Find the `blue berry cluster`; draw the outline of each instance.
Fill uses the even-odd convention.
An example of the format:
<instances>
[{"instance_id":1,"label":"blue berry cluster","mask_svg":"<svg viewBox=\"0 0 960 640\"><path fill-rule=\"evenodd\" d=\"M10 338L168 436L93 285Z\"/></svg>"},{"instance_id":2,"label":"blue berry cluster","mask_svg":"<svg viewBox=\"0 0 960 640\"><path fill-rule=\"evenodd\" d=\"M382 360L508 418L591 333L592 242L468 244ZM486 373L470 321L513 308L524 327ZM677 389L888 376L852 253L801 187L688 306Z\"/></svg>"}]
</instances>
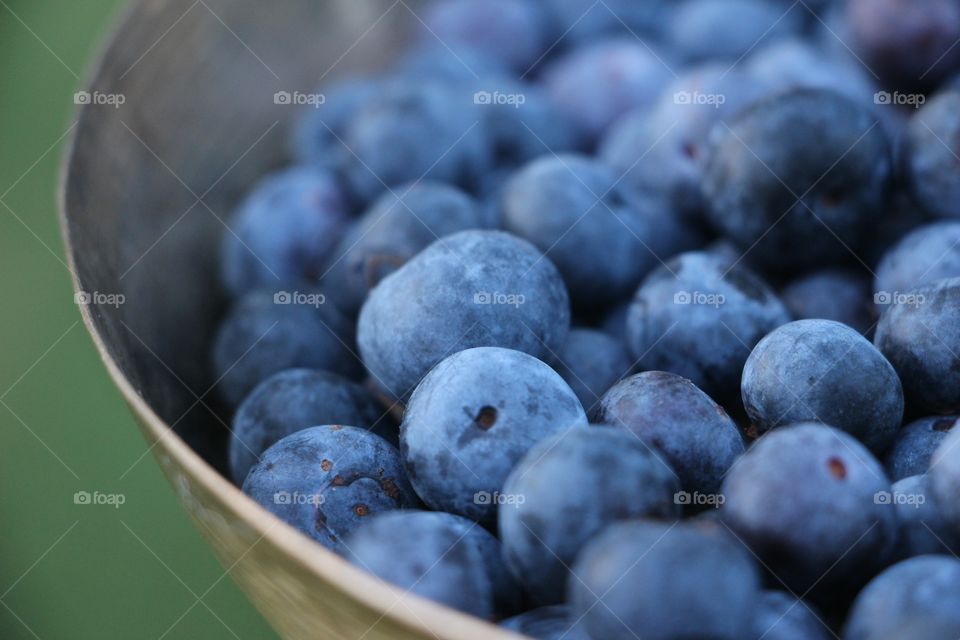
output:
<instances>
[{"instance_id":1,"label":"blue berry cluster","mask_svg":"<svg viewBox=\"0 0 960 640\"><path fill-rule=\"evenodd\" d=\"M262 178L238 204L219 252L223 287L232 301L212 345L213 379L232 422L228 472L247 495L294 528L387 582L528 636L552 640L960 638L960 342L960 0L437 0L412 7L419 32L386 72L329 83L292 132L291 166Z\"/></svg>"}]
</instances>

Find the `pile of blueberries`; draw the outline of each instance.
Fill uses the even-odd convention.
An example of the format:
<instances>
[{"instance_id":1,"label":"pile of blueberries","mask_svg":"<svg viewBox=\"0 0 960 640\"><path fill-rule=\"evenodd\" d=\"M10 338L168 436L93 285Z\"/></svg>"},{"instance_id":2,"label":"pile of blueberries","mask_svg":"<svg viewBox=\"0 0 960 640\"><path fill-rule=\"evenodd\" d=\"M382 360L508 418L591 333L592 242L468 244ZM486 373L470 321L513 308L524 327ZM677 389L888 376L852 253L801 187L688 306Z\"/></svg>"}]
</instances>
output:
<instances>
[{"instance_id":1,"label":"pile of blueberries","mask_svg":"<svg viewBox=\"0 0 960 640\"><path fill-rule=\"evenodd\" d=\"M960 328L960 0L440 0L396 8L416 14L417 37L383 74L348 78L323 86L292 135L292 166L265 177L240 204L223 239L222 280L233 301L212 346L213 376L233 417L229 456L232 477L254 501L317 542L391 584L541 639L956 639L960 633Z\"/></svg>"}]
</instances>

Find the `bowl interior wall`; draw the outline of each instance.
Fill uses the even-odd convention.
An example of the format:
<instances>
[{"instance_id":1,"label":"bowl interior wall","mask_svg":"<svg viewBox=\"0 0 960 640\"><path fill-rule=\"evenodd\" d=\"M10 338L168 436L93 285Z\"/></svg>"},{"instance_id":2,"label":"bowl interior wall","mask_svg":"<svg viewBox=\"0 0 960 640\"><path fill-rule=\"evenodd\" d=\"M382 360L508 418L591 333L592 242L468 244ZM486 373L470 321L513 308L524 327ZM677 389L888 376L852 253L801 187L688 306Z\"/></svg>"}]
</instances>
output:
<instances>
[{"instance_id":1,"label":"bowl interior wall","mask_svg":"<svg viewBox=\"0 0 960 640\"><path fill-rule=\"evenodd\" d=\"M216 276L219 244L233 207L259 176L285 162L289 127L299 112L296 107L275 104L275 92L311 92L332 79L379 69L395 59L397 50L408 37L418 2L393 3L376 0L203 0L145 0L134 7L104 55L88 90L125 97L122 106L94 105L82 108L65 189L66 230L82 292L123 295L123 304L94 303L91 308L94 325L124 375L155 412L208 461L222 469L226 431L212 386L208 354L212 336L226 304Z\"/></svg>"}]
</instances>

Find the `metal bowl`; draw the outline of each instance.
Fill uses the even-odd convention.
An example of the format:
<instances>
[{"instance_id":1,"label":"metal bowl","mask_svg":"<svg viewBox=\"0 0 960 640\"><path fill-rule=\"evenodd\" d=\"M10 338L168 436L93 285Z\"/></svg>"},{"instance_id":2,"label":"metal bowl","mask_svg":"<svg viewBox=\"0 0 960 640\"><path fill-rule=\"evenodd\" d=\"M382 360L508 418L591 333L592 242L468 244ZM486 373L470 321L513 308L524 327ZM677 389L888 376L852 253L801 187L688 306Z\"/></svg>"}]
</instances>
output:
<instances>
[{"instance_id":1,"label":"metal bowl","mask_svg":"<svg viewBox=\"0 0 960 640\"><path fill-rule=\"evenodd\" d=\"M229 210L257 177L286 161L287 127L298 111L276 94L311 91L327 80L388 64L417 22L417 1L357 0L139 0L127 11L92 71L65 164L61 200L61 221L77 293L86 294L82 316L106 367L135 416L167 478L226 569L283 638L490 639L518 637L492 625L391 587L309 540L250 500L222 475L227 429L215 397L207 356L212 333L225 305L216 280L216 250Z\"/></svg>"}]
</instances>

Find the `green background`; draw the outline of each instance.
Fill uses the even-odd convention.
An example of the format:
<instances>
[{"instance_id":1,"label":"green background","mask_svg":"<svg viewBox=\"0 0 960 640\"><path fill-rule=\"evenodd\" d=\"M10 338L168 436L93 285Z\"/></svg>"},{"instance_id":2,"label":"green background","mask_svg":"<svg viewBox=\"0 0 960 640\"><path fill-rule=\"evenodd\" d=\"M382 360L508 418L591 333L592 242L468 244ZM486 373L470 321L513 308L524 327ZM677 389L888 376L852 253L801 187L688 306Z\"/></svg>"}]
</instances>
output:
<instances>
[{"instance_id":1,"label":"green background","mask_svg":"<svg viewBox=\"0 0 960 640\"><path fill-rule=\"evenodd\" d=\"M73 98L105 33L125 3L114 0L0 0L0 305L0 528L0 636L3 640L115 638L177 639L270 638L275 636L221 568L177 502L141 436L98 359L75 306L57 222L56 191L59 168L73 114ZM77 491L121 494L126 502L120 507L73 504Z\"/></svg>"}]
</instances>

